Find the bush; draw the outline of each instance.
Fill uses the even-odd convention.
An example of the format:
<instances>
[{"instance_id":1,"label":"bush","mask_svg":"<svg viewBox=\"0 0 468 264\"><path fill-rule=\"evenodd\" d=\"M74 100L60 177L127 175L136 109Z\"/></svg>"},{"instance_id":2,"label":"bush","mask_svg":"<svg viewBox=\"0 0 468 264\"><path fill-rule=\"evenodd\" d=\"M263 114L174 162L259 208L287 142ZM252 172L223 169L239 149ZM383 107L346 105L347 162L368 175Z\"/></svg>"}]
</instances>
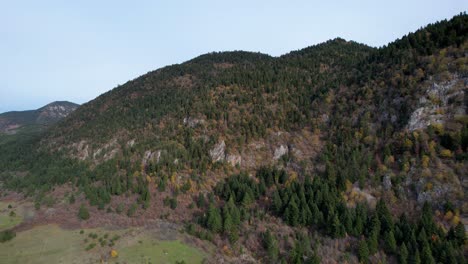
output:
<instances>
[{"instance_id":1,"label":"bush","mask_svg":"<svg viewBox=\"0 0 468 264\"><path fill-rule=\"evenodd\" d=\"M174 210L175 209L177 208L177 199L173 198L170 200L170 208Z\"/></svg>"},{"instance_id":2,"label":"bush","mask_svg":"<svg viewBox=\"0 0 468 264\"><path fill-rule=\"evenodd\" d=\"M440 156L444 158L451 158L453 155L451 151L447 149L444 149L440 151Z\"/></svg>"},{"instance_id":3,"label":"bush","mask_svg":"<svg viewBox=\"0 0 468 264\"><path fill-rule=\"evenodd\" d=\"M134 216L135 212L136 212L137 206L138 205L134 204L128 209L127 214L127 216L130 217Z\"/></svg>"},{"instance_id":4,"label":"bush","mask_svg":"<svg viewBox=\"0 0 468 264\"><path fill-rule=\"evenodd\" d=\"M16 233L14 231L10 230L7 230L0 232L0 242L2 243L8 241L12 239L16 236Z\"/></svg>"},{"instance_id":5,"label":"bush","mask_svg":"<svg viewBox=\"0 0 468 264\"><path fill-rule=\"evenodd\" d=\"M96 245L95 243L93 243L89 244L86 248L86 251L88 251L94 248Z\"/></svg>"},{"instance_id":6,"label":"bush","mask_svg":"<svg viewBox=\"0 0 468 264\"><path fill-rule=\"evenodd\" d=\"M71 194L70 199L69 197L69 202L70 204L74 204L75 202L75 198L74 194Z\"/></svg>"},{"instance_id":7,"label":"bush","mask_svg":"<svg viewBox=\"0 0 468 264\"><path fill-rule=\"evenodd\" d=\"M120 214L121 213L122 213L124 209L124 205L121 203L117 206L116 211L116 213Z\"/></svg>"},{"instance_id":8,"label":"bush","mask_svg":"<svg viewBox=\"0 0 468 264\"><path fill-rule=\"evenodd\" d=\"M88 220L90 217L90 215L88 210L86 206L82 204L79 209L78 216L81 220Z\"/></svg>"}]
</instances>

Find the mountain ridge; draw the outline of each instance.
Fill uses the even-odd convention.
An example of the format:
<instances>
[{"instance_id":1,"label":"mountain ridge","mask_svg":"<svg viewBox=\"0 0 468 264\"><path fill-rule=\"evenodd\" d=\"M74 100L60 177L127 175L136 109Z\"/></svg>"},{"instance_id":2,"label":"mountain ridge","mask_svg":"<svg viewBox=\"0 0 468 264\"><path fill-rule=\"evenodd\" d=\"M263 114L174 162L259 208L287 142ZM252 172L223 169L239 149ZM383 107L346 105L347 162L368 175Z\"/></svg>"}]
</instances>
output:
<instances>
[{"instance_id":1,"label":"mountain ridge","mask_svg":"<svg viewBox=\"0 0 468 264\"><path fill-rule=\"evenodd\" d=\"M69 184L84 204L98 207L97 217L118 207L117 200L127 205L129 218L114 216L132 223L135 215L143 219L157 217L185 225L188 233L216 244L221 259L229 259L229 254L241 262L244 254L258 261L275 262L281 260L293 263L348 260L352 263L385 260L404 262L410 258L396 250L416 252L424 264L449 259L464 262L463 222L468 218L468 204L465 198L468 169L468 127L466 91L468 79L468 16L463 13L451 19L432 24L380 48L375 48L338 38L277 57L256 53L238 51L205 54L183 63L162 68L133 79L81 106L67 118L53 126L43 134L26 142L4 143L0 160L0 178L5 187L33 195L39 204L44 203L44 197L53 187Z\"/></svg>"},{"instance_id":2,"label":"mountain ridge","mask_svg":"<svg viewBox=\"0 0 468 264\"><path fill-rule=\"evenodd\" d=\"M38 125L39 126L49 126L57 122L63 118L67 116L76 109L80 105L66 101L55 101L35 110L15 111L11 111L5 112L0 114L0 132L11 134L15 134L17 130L24 126Z\"/></svg>"}]
</instances>

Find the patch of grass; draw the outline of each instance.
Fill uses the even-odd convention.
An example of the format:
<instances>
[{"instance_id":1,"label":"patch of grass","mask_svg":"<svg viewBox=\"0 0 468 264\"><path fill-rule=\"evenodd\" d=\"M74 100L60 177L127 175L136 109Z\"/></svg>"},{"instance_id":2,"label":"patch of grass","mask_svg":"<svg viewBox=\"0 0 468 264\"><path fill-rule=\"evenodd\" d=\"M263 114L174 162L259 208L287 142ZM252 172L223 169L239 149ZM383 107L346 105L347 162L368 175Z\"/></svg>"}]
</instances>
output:
<instances>
[{"instance_id":1,"label":"patch of grass","mask_svg":"<svg viewBox=\"0 0 468 264\"><path fill-rule=\"evenodd\" d=\"M16 213L10 204L2 203L0 201L0 231L8 230L9 229L21 223L23 219L23 217L18 213Z\"/></svg>"},{"instance_id":2,"label":"patch of grass","mask_svg":"<svg viewBox=\"0 0 468 264\"><path fill-rule=\"evenodd\" d=\"M119 262L137 263L173 263L185 261L187 263L201 263L206 256L205 254L197 249L184 244L180 240L168 241L158 241L148 237L144 237L140 241L143 243L136 243L125 248L118 250L119 256L113 263Z\"/></svg>"},{"instance_id":3,"label":"patch of grass","mask_svg":"<svg viewBox=\"0 0 468 264\"><path fill-rule=\"evenodd\" d=\"M4 264L17 263L98 263L101 256L109 254L111 248L107 246L110 241L112 249L118 251L118 257L110 261L114 264L119 263L176 263L176 261L184 261L187 263L201 263L206 256L204 252L200 251L177 240L169 241L167 240L161 241L144 232L133 232L134 229L113 230L95 229L84 229L83 233L89 234L85 237L80 234L80 230L65 230L55 225L48 225L44 226L39 226L29 230L17 233L14 239L1 244L0 249L0 263ZM102 243L96 238L105 236L107 234L110 239L102 240L103 247L99 246ZM142 240L142 244L137 242Z\"/></svg>"}]
</instances>

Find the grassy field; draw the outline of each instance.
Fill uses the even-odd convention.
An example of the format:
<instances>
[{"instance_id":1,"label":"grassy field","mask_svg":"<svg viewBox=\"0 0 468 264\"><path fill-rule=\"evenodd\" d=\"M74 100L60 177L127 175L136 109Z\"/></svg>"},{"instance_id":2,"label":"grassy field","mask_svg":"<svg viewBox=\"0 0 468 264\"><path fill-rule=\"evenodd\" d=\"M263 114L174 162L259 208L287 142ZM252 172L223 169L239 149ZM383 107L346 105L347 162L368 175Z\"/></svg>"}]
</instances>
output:
<instances>
[{"instance_id":1,"label":"grassy field","mask_svg":"<svg viewBox=\"0 0 468 264\"><path fill-rule=\"evenodd\" d=\"M206 255L196 249L186 245L177 240L173 241L157 241L150 238L147 238L140 241L142 242L123 249L119 253L119 258L113 259L111 263L142 263L146 264L155 263L176 263L176 261L185 261L185 263L201 263L205 256Z\"/></svg>"},{"instance_id":2,"label":"grassy field","mask_svg":"<svg viewBox=\"0 0 468 264\"><path fill-rule=\"evenodd\" d=\"M200 263L208 254L177 240L160 240L145 230L141 229L108 230L102 229L76 230L65 230L55 225L46 225L37 227L17 234L16 238L0 245L0 263L6 264L13 263L99 263L101 259L108 259L110 263L176 263L176 261L185 261L185 263ZM112 259L109 254L113 248L118 252L118 257ZM115 245L108 246L113 237L120 237L114 241ZM93 248L89 250L90 244L96 244ZM104 241L102 246L100 241Z\"/></svg>"},{"instance_id":3,"label":"grassy field","mask_svg":"<svg viewBox=\"0 0 468 264\"><path fill-rule=\"evenodd\" d=\"M21 223L23 219L21 212L17 212L17 208L8 208L10 204L8 203L0 202L0 231L6 230L11 228ZM13 213L14 211L14 215L10 215L12 211ZM16 206L12 204L11 204L14 207Z\"/></svg>"}]
</instances>

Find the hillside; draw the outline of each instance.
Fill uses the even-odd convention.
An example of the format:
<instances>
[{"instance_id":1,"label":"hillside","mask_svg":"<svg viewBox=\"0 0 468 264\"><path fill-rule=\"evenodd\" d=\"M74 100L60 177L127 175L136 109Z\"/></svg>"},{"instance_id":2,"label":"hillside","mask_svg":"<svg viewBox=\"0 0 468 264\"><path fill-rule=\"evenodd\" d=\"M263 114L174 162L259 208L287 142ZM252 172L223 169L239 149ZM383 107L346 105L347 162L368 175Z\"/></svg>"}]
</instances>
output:
<instances>
[{"instance_id":1,"label":"hillside","mask_svg":"<svg viewBox=\"0 0 468 264\"><path fill-rule=\"evenodd\" d=\"M256 53L238 51L205 54L181 64L164 67L123 84L85 104L41 135L21 142L10 142L1 146L0 163L0 178L7 189L20 191L33 197L38 205L44 204L54 187L73 186L70 191L83 202L89 201L89 206L98 208L91 217L96 225L109 222L110 216L123 225L159 218L186 226L187 233L218 245L217 260L274 263L364 262L465 263L467 252L464 224L468 216L468 204L466 200L468 167L468 118L466 114L468 74L468 16L464 13L449 20L432 24L378 49L339 38L277 57ZM127 212L127 216L113 214L121 205ZM38 120L27 115L27 120Z\"/></svg>"},{"instance_id":2,"label":"hillside","mask_svg":"<svg viewBox=\"0 0 468 264\"><path fill-rule=\"evenodd\" d=\"M32 126L41 127L41 126L46 127L51 125L55 123L65 117L78 108L78 105L76 104L64 101L57 101L49 104L36 110L20 111L7 112L0 114L0 133L13 134L17 133L21 128L30 127Z\"/></svg>"}]
</instances>

